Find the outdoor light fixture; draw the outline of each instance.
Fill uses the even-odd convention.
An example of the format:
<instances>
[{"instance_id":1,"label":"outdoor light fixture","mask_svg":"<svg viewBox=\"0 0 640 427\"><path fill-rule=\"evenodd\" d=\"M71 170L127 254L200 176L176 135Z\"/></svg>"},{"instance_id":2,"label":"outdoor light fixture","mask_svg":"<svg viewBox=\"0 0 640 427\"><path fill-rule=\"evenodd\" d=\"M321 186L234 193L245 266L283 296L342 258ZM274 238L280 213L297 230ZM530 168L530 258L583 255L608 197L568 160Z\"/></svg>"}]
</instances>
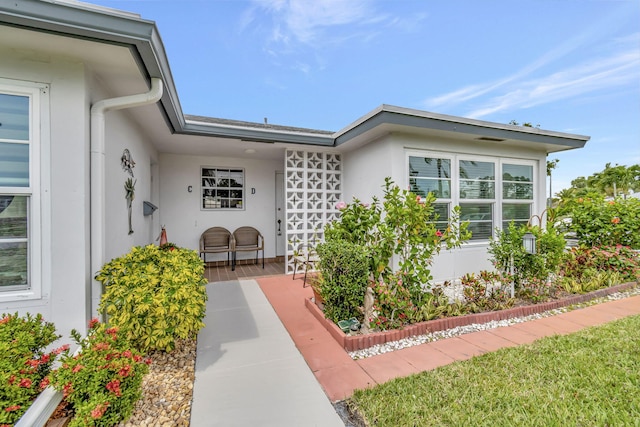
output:
<instances>
[{"instance_id":1,"label":"outdoor light fixture","mask_svg":"<svg viewBox=\"0 0 640 427\"><path fill-rule=\"evenodd\" d=\"M528 232L523 235L522 241L523 239L523 244L526 252L530 254L536 254L536 236L531 233L532 232Z\"/></svg>"}]
</instances>

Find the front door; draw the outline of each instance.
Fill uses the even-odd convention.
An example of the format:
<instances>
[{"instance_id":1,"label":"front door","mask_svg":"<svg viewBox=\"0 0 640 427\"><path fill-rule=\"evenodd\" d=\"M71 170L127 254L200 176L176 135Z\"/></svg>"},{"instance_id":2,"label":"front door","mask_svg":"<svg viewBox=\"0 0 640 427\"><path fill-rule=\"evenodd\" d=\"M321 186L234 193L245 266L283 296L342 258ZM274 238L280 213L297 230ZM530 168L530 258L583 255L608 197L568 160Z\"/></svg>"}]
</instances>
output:
<instances>
[{"instance_id":1,"label":"front door","mask_svg":"<svg viewBox=\"0 0 640 427\"><path fill-rule=\"evenodd\" d=\"M276 256L285 256L286 248L286 236L285 211L284 172L276 172L275 179L276 179L275 192L275 204L276 208L275 217L276 252Z\"/></svg>"}]
</instances>

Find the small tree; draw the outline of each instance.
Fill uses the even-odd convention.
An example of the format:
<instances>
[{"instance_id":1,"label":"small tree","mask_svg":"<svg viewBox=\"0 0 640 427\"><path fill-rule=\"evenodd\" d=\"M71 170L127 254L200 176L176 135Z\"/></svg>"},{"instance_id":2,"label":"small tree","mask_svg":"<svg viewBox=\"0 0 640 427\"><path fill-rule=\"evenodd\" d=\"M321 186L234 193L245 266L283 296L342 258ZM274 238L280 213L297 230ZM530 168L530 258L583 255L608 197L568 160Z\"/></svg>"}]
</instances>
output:
<instances>
[{"instance_id":1,"label":"small tree","mask_svg":"<svg viewBox=\"0 0 640 427\"><path fill-rule=\"evenodd\" d=\"M470 237L470 233L466 230L468 223L459 223L459 208L455 207L444 229L439 229L436 223L439 219L433 208L435 197L430 192L425 199L407 190L400 189L390 178L386 178L382 205L375 197L371 205L365 205L355 198L351 204L342 203L338 206L341 210L341 218L327 225L325 232L325 241L346 241L364 246L369 257L369 273L374 280L391 281L393 256L398 255L399 274L403 277L403 284L415 294L432 279L430 270L433 258L444 246L448 249L458 246Z\"/></svg>"}]
</instances>

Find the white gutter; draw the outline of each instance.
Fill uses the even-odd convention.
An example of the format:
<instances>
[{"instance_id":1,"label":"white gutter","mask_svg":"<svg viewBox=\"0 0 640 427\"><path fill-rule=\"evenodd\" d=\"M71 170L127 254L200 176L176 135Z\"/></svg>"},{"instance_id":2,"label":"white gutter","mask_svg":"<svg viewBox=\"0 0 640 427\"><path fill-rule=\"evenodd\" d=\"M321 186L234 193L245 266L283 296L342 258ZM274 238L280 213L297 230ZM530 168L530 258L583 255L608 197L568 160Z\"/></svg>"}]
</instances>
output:
<instances>
[{"instance_id":1,"label":"white gutter","mask_svg":"<svg viewBox=\"0 0 640 427\"><path fill-rule=\"evenodd\" d=\"M102 267L104 263L105 243L105 230L104 226L105 220L105 112L135 107L155 103L163 96L163 81L158 78L151 78L151 88L148 92L139 94L101 100L93 104L91 108L90 143L90 179L91 217L90 221L91 245L91 275L96 274ZM94 287L93 285L89 303L91 307Z\"/></svg>"}]
</instances>

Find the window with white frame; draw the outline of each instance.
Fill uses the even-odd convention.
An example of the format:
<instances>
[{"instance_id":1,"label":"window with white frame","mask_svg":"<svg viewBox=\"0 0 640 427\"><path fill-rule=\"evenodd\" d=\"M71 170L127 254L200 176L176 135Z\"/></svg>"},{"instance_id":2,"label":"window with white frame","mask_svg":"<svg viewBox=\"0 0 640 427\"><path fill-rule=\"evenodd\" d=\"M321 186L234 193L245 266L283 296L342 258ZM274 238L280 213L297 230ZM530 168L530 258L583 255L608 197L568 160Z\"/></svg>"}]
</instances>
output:
<instances>
[{"instance_id":1,"label":"window with white frame","mask_svg":"<svg viewBox=\"0 0 640 427\"><path fill-rule=\"evenodd\" d=\"M434 211L439 214L438 229L444 228L450 215L451 207L460 205L460 220L469 222L468 230L472 233L471 241L485 241L491 238L496 227L506 228L511 220L518 224L526 224L533 210L534 192L534 162L481 156L472 157L459 154L446 155L434 153L430 154L413 151L408 154L408 169L409 189L416 194L425 197L429 192L435 196Z\"/></svg>"},{"instance_id":2,"label":"window with white frame","mask_svg":"<svg viewBox=\"0 0 640 427\"><path fill-rule=\"evenodd\" d=\"M502 228L507 229L509 223L513 221L518 225L527 224L528 221L532 214L533 196L533 166L525 164L518 164L502 163Z\"/></svg>"},{"instance_id":3,"label":"window with white frame","mask_svg":"<svg viewBox=\"0 0 640 427\"><path fill-rule=\"evenodd\" d=\"M201 167L202 204L201 208L205 210L230 209L242 209L244 206L245 187L244 180L244 170L239 168Z\"/></svg>"},{"instance_id":4,"label":"window with white frame","mask_svg":"<svg viewBox=\"0 0 640 427\"><path fill-rule=\"evenodd\" d=\"M452 191L452 177L451 173L452 167L452 162L450 158L423 157L413 156L409 156L409 183L410 189L413 193L422 197L426 197L428 193L432 193L438 200L433 205L437 228L442 231L447 227L451 203Z\"/></svg>"},{"instance_id":5,"label":"window with white frame","mask_svg":"<svg viewBox=\"0 0 640 427\"><path fill-rule=\"evenodd\" d=\"M27 292L38 297L40 287L40 242L39 157L39 120L40 88L35 85L12 85L10 81L0 79L0 297L5 300L11 295Z\"/></svg>"},{"instance_id":6,"label":"window with white frame","mask_svg":"<svg viewBox=\"0 0 640 427\"><path fill-rule=\"evenodd\" d=\"M493 224L493 215L496 198L495 183L495 162L468 160L459 160L458 167L460 217L461 221L469 221L468 230L472 233L471 240L484 240L488 239L492 236Z\"/></svg>"}]
</instances>

